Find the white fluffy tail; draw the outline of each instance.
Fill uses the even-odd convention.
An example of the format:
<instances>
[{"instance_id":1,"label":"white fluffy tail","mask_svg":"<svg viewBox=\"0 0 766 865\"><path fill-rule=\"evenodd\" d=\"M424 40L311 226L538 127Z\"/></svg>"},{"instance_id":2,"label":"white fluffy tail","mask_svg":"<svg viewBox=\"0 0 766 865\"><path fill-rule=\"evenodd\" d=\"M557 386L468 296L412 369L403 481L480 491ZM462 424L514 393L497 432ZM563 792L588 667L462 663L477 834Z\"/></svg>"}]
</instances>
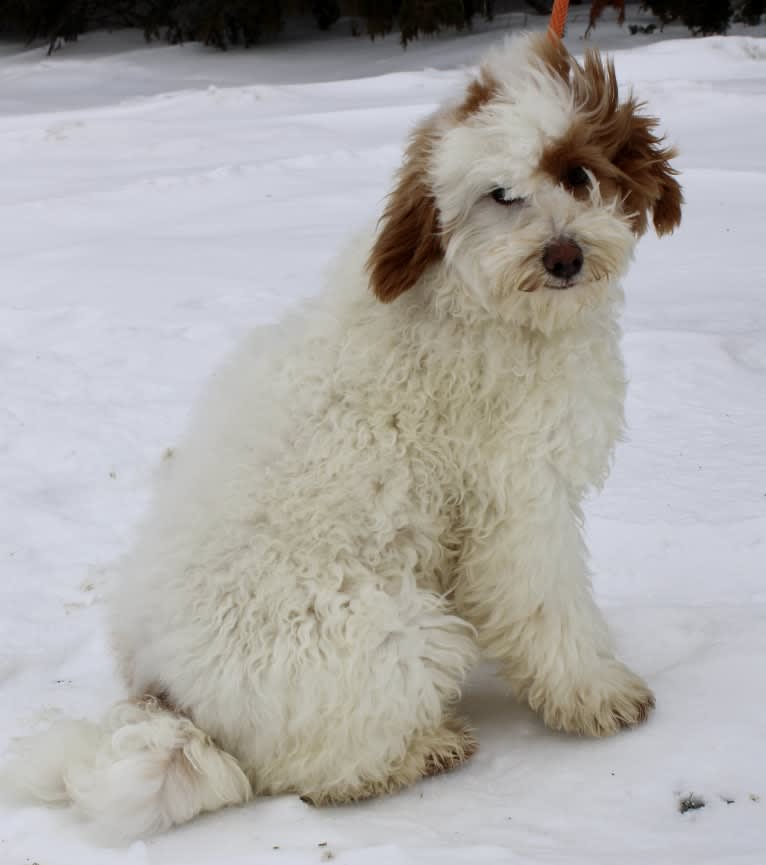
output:
<instances>
[{"instance_id":1,"label":"white fluffy tail","mask_svg":"<svg viewBox=\"0 0 766 865\"><path fill-rule=\"evenodd\" d=\"M250 783L236 760L216 746L211 739L188 719L175 713L154 699L147 699L137 703L119 703L111 710L101 725L80 721L60 722L43 733L19 740L15 744L7 776L18 791L49 803L72 803L94 824L101 835L110 839L131 839L145 837L185 822L200 813L247 801L251 795Z\"/></svg>"}]
</instances>

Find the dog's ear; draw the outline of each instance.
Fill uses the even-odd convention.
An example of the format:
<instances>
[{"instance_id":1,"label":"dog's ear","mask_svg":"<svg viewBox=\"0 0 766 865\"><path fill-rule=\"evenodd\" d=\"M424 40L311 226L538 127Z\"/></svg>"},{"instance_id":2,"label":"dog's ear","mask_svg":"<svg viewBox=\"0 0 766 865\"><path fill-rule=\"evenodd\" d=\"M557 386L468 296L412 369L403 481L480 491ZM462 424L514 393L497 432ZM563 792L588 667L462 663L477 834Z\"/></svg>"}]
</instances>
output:
<instances>
[{"instance_id":1,"label":"dog's ear","mask_svg":"<svg viewBox=\"0 0 766 865\"><path fill-rule=\"evenodd\" d=\"M676 179L677 172L669 163L677 154L656 131L658 120L643 113L644 105L632 96L620 104L617 79L612 61L603 61L598 51L587 50L584 65L572 63L572 84L576 102L585 117L590 141L601 149L617 170L613 179L619 187L625 209L631 216L633 231L639 236L646 231L650 215L658 235L670 233L681 223L682 190Z\"/></svg>"},{"instance_id":2,"label":"dog's ear","mask_svg":"<svg viewBox=\"0 0 766 865\"><path fill-rule=\"evenodd\" d=\"M653 207L653 221L657 234L661 236L670 233L680 225L683 200L682 189L674 176L678 173L673 169L669 167L659 177L660 195Z\"/></svg>"},{"instance_id":3,"label":"dog's ear","mask_svg":"<svg viewBox=\"0 0 766 865\"><path fill-rule=\"evenodd\" d=\"M428 181L428 166L434 133L432 125L428 124L416 130L412 136L394 189L389 197L375 242L367 262L371 288L378 299L385 303L393 301L417 282L429 266L443 255L440 237L440 224L435 200Z\"/></svg>"},{"instance_id":4,"label":"dog's ear","mask_svg":"<svg viewBox=\"0 0 766 865\"><path fill-rule=\"evenodd\" d=\"M662 137L655 134L657 119L639 114L639 107L632 102L622 108L629 116L629 134L613 160L622 175L626 209L634 214L634 231L640 235L646 231L650 212L656 233L661 236L672 232L681 223L682 191L676 177L678 173L669 162L677 155L674 149L665 145Z\"/></svg>"}]
</instances>

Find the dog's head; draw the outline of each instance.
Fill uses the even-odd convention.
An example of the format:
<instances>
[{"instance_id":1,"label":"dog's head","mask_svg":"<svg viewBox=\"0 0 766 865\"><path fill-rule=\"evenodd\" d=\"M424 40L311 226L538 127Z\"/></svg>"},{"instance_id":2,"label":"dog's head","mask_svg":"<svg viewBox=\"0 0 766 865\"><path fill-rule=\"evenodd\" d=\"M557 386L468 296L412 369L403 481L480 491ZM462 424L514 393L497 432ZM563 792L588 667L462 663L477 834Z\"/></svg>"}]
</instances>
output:
<instances>
[{"instance_id":1,"label":"dog's head","mask_svg":"<svg viewBox=\"0 0 766 865\"><path fill-rule=\"evenodd\" d=\"M614 68L590 50L581 67L558 41L540 34L512 39L489 55L460 103L441 110L414 131L395 188L388 201L368 263L372 289L380 300L388 303L418 283L440 261L446 278L427 281L437 303L459 315L491 316L545 330L558 329L585 307L600 303L626 267L636 241L651 221L658 234L670 233L680 222L682 194L669 161L675 154L655 132L657 120L642 113L642 105L631 96L620 102Z\"/></svg>"}]
</instances>

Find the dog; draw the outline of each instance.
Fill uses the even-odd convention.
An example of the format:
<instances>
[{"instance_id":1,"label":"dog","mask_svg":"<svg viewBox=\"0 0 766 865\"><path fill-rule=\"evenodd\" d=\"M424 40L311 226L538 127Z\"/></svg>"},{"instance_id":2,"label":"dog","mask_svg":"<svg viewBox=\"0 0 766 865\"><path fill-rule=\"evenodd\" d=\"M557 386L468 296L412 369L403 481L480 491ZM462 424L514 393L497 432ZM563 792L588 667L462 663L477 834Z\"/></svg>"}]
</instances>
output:
<instances>
[{"instance_id":1,"label":"dog","mask_svg":"<svg viewBox=\"0 0 766 865\"><path fill-rule=\"evenodd\" d=\"M48 802L72 802L105 834L127 838L145 836L256 795L293 793L314 804L345 803L391 792L463 763L477 748L473 732L454 710L466 676L480 654L496 663L507 684L554 730L603 737L644 721L655 703L648 685L617 658L605 622L591 595L581 505L584 493L603 484L622 428L626 380L620 348L621 277L650 221L661 236L680 223L682 193L656 122L632 96L620 101L614 67L591 51L579 65L558 40L539 35L516 37L490 52L464 93L416 127L378 227L339 256L323 294L274 327L258 329L213 379L184 441L168 464L153 505L110 599L113 646L130 695L98 724L70 721L17 745L16 785Z\"/></svg>"}]
</instances>

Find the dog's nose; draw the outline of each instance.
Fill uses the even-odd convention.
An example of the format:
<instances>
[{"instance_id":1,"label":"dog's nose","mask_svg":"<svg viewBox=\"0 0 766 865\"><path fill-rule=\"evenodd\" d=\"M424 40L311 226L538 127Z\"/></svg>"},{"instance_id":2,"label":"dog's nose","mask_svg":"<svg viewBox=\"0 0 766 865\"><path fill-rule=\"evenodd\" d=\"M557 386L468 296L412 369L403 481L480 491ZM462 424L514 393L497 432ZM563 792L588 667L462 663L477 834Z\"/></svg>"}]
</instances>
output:
<instances>
[{"instance_id":1,"label":"dog's nose","mask_svg":"<svg viewBox=\"0 0 766 865\"><path fill-rule=\"evenodd\" d=\"M582 268L583 262L583 255L582 250L578 244L570 238L561 237L548 244L545 248L543 258L543 264L547 272L558 278L568 279L578 274Z\"/></svg>"}]
</instances>

